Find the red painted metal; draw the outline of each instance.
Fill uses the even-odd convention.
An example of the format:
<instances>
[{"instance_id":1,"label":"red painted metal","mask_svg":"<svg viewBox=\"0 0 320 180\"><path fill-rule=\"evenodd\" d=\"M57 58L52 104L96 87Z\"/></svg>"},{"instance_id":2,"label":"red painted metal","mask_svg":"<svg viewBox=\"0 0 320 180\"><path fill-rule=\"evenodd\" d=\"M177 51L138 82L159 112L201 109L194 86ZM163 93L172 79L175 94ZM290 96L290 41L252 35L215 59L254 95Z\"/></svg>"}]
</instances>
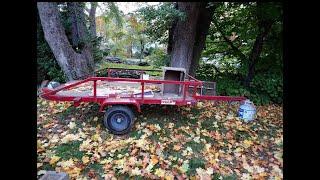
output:
<instances>
[{"instance_id":1,"label":"red painted metal","mask_svg":"<svg viewBox=\"0 0 320 180\"><path fill-rule=\"evenodd\" d=\"M246 98L244 97L226 96L212 96L201 95L197 96L194 96L195 99L200 100L208 100L223 101L239 101L246 100Z\"/></svg>"},{"instance_id":2,"label":"red painted metal","mask_svg":"<svg viewBox=\"0 0 320 180\"><path fill-rule=\"evenodd\" d=\"M175 105L179 106L190 105L194 105L197 101L202 100L227 101L241 101L247 99L244 97L220 96L213 96L197 95L197 87L201 87L204 82L200 81L193 77L188 75L188 80L183 81L161 80L153 80L137 79L123 78L101 77L90 77L84 80L76 81L70 84L65 84L58 87L52 90L47 88L43 88L40 97L50 100L63 101L73 101L75 105L79 105L80 102L95 102L100 104L100 111L103 111L104 107L110 105L119 104L132 105L136 107L138 112L141 112L140 105L145 104ZM134 97L132 94L128 96L122 96L115 94L111 94L107 96L97 96L97 80L103 81L114 82L135 82L141 84L141 97ZM178 84L182 85L183 89L183 94L182 98L170 99L162 97L152 97L152 98L144 96L145 87L145 83L154 84ZM84 96L80 97L74 96L62 96L56 93L62 90L65 90L90 81L93 81L93 96ZM189 94L189 86L193 86L193 92ZM110 75L110 71L108 68L108 76Z\"/></svg>"},{"instance_id":3,"label":"red painted metal","mask_svg":"<svg viewBox=\"0 0 320 180\"><path fill-rule=\"evenodd\" d=\"M136 107L138 112L141 112L140 104L136 99L130 98L108 98L104 100L101 104L99 111L102 112L103 112L104 108L109 105L115 105L119 104L128 105L132 105Z\"/></svg>"},{"instance_id":4,"label":"red painted metal","mask_svg":"<svg viewBox=\"0 0 320 180\"><path fill-rule=\"evenodd\" d=\"M142 93L141 91L142 95L141 93L142 99L144 99L144 82L141 82L142 88Z\"/></svg>"},{"instance_id":5,"label":"red painted metal","mask_svg":"<svg viewBox=\"0 0 320 180\"><path fill-rule=\"evenodd\" d=\"M93 86L94 94L95 99L96 97L96 83L97 81L95 79L94 84L94 88Z\"/></svg>"}]
</instances>

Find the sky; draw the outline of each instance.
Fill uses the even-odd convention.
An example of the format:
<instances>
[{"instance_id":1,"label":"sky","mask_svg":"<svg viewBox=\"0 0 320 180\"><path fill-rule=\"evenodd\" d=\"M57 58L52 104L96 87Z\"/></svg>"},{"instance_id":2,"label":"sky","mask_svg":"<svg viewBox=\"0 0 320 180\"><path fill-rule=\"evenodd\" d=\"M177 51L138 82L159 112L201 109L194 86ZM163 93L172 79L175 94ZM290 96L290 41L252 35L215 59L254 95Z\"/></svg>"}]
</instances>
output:
<instances>
[{"instance_id":1,"label":"sky","mask_svg":"<svg viewBox=\"0 0 320 180\"><path fill-rule=\"evenodd\" d=\"M160 3L161 2L116 2L117 7L125 14L127 14L136 10L141 7L144 7L148 5L156 5ZM97 8L96 12L96 16L100 16L102 14L102 10L106 7L102 4L104 3L99 2L99 6L102 8Z\"/></svg>"}]
</instances>

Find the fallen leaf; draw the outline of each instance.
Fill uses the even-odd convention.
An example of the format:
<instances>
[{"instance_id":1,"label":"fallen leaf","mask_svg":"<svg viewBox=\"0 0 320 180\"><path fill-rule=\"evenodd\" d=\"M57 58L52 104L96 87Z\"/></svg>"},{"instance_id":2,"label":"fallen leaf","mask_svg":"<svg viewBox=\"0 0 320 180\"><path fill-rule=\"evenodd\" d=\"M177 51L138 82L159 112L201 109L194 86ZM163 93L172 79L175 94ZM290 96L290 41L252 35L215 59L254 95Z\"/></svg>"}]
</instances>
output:
<instances>
[{"instance_id":1,"label":"fallen leaf","mask_svg":"<svg viewBox=\"0 0 320 180\"><path fill-rule=\"evenodd\" d=\"M138 167L134 167L136 168L132 170L131 173L133 175L141 175L141 169L140 171Z\"/></svg>"},{"instance_id":2,"label":"fallen leaf","mask_svg":"<svg viewBox=\"0 0 320 180\"><path fill-rule=\"evenodd\" d=\"M180 150L182 146L180 145L174 145L173 150L178 151Z\"/></svg>"},{"instance_id":3,"label":"fallen leaf","mask_svg":"<svg viewBox=\"0 0 320 180\"><path fill-rule=\"evenodd\" d=\"M91 159L87 156L83 156L82 158L82 162L85 164L87 164L90 160Z\"/></svg>"},{"instance_id":4,"label":"fallen leaf","mask_svg":"<svg viewBox=\"0 0 320 180\"><path fill-rule=\"evenodd\" d=\"M52 165L56 163L56 162L60 160L60 157L58 156L55 156L51 157L51 158L49 162L50 165Z\"/></svg>"},{"instance_id":5,"label":"fallen leaf","mask_svg":"<svg viewBox=\"0 0 320 180\"><path fill-rule=\"evenodd\" d=\"M164 177L165 175L165 171L163 169L159 168L157 169L156 169L154 174L158 176L159 177Z\"/></svg>"},{"instance_id":6,"label":"fallen leaf","mask_svg":"<svg viewBox=\"0 0 320 180\"><path fill-rule=\"evenodd\" d=\"M159 162L159 159L156 157L158 156L152 155L151 156L151 162L154 166L155 165Z\"/></svg>"},{"instance_id":7,"label":"fallen leaf","mask_svg":"<svg viewBox=\"0 0 320 180\"><path fill-rule=\"evenodd\" d=\"M70 122L68 125L68 126L70 129L74 129L75 126L76 128L76 126L75 122Z\"/></svg>"}]
</instances>

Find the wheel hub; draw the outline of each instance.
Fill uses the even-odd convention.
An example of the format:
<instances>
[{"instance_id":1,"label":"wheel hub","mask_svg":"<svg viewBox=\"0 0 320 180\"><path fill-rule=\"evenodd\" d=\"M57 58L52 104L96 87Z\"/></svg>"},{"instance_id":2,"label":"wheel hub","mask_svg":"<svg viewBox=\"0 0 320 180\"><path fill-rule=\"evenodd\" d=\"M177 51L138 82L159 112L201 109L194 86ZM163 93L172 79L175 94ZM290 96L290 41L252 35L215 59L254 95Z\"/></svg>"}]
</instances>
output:
<instances>
[{"instance_id":1,"label":"wheel hub","mask_svg":"<svg viewBox=\"0 0 320 180\"><path fill-rule=\"evenodd\" d=\"M122 122L122 118L118 117L116 120L117 123L121 123Z\"/></svg>"}]
</instances>

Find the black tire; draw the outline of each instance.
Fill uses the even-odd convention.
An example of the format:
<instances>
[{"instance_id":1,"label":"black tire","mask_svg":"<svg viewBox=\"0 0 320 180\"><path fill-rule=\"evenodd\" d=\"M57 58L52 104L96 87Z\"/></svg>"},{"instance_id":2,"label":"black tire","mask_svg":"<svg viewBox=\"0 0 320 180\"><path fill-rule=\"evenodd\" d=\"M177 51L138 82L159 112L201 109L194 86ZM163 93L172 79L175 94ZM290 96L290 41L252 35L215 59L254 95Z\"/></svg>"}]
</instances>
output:
<instances>
[{"instance_id":1,"label":"black tire","mask_svg":"<svg viewBox=\"0 0 320 180\"><path fill-rule=\"evenodd\" d=\"M109 107L105 113L104 118L104 124L109 131L114 134L119 135L127 134L132 128L134 124L134 114L131 109L127 106L116 105L116 106Z\"/></svg>"}]
</instances>

